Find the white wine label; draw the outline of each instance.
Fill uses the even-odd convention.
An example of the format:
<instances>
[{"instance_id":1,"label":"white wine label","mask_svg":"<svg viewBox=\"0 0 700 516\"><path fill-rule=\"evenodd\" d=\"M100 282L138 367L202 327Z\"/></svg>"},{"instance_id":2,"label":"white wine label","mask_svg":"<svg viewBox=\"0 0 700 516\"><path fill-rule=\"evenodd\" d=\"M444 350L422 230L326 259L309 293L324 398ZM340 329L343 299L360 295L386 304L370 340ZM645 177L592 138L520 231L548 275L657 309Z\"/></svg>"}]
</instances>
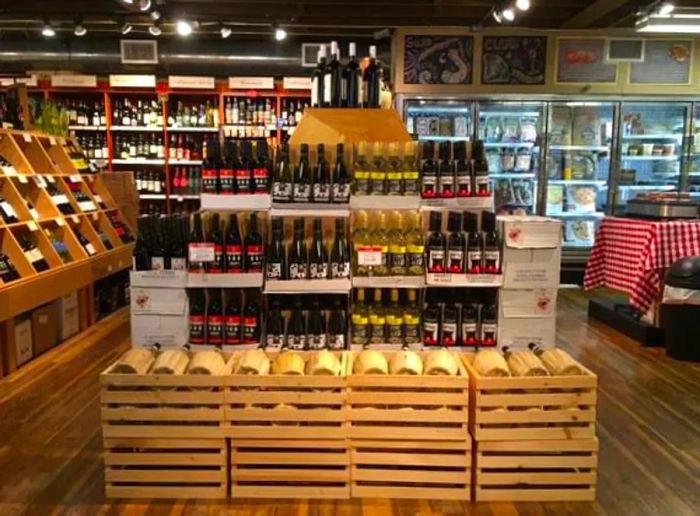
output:
<instances>
[{"instance_id":1,"label":"white wine label","mask_svg":"<svg viewBox=\"0 0 700 516\"><path fill-rule=\"evenodd\" d=\"M292 263L289 267L289 273L290 279L307 279L307 268L306 264L298 263Z\"/></svg>"},{"instance_id":2,"label":"white wine label","mask_svg":"<svg viewBox=\"0 0 700 516\"><path fill-rule=\"evenodd\" d=\"M330 202L330 186L327 184L317 184L319 183L313 185L313 200L316 202Z\"/></svg>"},{"instance_id":3,"label":"white wine label","mask_svg":"<svg viewBox=\"0 0 700 516\"><path fill-rule=\"evenodd\" d=\"M306 335L297 335L287 334L287 348L294 350L304 350L306 347Z\"/></svg>"},{"instance_id":4,"label":"white wine label","mask_svg":"<svg viewBox=\"0 0 700 516\"><path fill-rule=\"evenodd\" d=\"M272 193L273 201L288 201L291 199L292 191L292 184L285 182L274 182L272 188Z\"/></svg>"},{"instance_id":5,"label":"white wine label","mask_svg":"<svg viewBox=\"0 0 700 516\"><path fill-rule=\"evenodd\" d=\"M326 348L327 343L326 334L314 335L310 334L308 337L308 349L313 350L318 350Z\"/></svg>"},{"instance_id":6,"label":"white wine label","mask_svg":"<svg viewBox=\"0 0 700 516\"><path fill-rule=\"evenodd\" d=\"M92 243L88 242L85 246L86 251L87 251L90 256L94 255L96 252L96 251Z\"/></svg>"},{"instance_id":7,"label":"white wine label","mask_svg":"<svg viewBox=\"0 0 700 516\"><path fill-rule=\"evenodd\" d=\"M154 271L160 271L164 270L165 266L165 264L164 257L151 257L151 270Z\"/></svg>"},{"instance_id":8,"label":"white wine label","mask_svg":"<svg viewBox=\"0 0 700 516\"><path fill-rule=\"evenodd\" d=\"M59 194L54 197L56 204L67 204L70 202L65 194Z\"/></svg>"},{"instance_id":9,"label":"white wine label","mask_svg":"<svg viewBox=\"0 0 700 516\"><path fill-rule=\"evenodd\" d=\"M10 217L16 217L16 213L11 205L6 201L2 201L1 203L0 201L0 206L9 218Z\"/></svg>"},{"instance_id":10,"label":"white wine label","mask_svg":"<svg viewBox=\"0 0 700 516\"><path fill-rule=\"evenodd\" d=\"M326 73L323 78L324 84L323 98L323 102L329 104L331 103L331 75L330 73Z\"/></svg>"},{"instance_id":11,"label":"white wine label","mask_svg":"<svg viewBox=\"0 0 700 516\"><path fill-rule=\"evenodd\" d=\"M313 77L312 81L311 94L311 106L318 106L319 102L318 95L318 79L317 77Z\"/></svg>"},{"instance_id":12,"label":"white wine label","mask_svg":"<svg viewBox=\"0 0 700 516\"><path fill-rule=\"evenodd\" d=\"M268 262L266 269L266 279L282 279L282 264L278 262L276 263L272 263Z\"/></svg>"},{"instance_id":13,"label":"white wine label","mask_svg":"<svg viewBox=\"0 0 700 516\"><path fill-rule=\"evenodd\" d=\"M337 203L348 203L350 198L351 190L350 185L345 183L340 184L334 184L332 188L332 202Z\"/></svg>"},{"instance_id":14,"label":"white wine label","mask_svg":"<svg viewBox=\"0 0 700 516\"><path fill-rule=\"evenodd\" d=\"M267 334L266 337L266 347L272 349L278 349L282 347L284 343L284 334Z\"/></svg>"},{"instance_id":15,"label":"white wine label","mask_svg":"<svg viewBox=\"0 0 700 516\"><path fill-rule=\"evenodd\" d=\"M327 279L328 275L328 264L324 263L310 263L309 268L309 275L310 279Z\"/></svg>"},{"instance_id":16,"label":"white wine label","mask_svg":"<svg viewBox=\"0 0 700 516\"><path fill-rule=\"evenodd\" d=\"M333 350L342 350L346 348L345 341L345 334L331 334L329 341L329 348Z\"/></svg>"},{"instance_id":17,"label":"white wine label","mask_svg":"<svg viewBox=\"0 0 700 516\"><path fill-rule=\"evenodd\" d=\"M293 189L293 201L298 202L309 202L311 190L309 185L303 184L294 184Z\"/></svg>"},{"instance_id":18,"label":"white wine label","mask_svg":"<svg viewBox=\"0 0 700 516\"><path fill-rule=\"evenodd\" d=\"M331 279L340 279L349 278L350 274L350 262L337 262L331 264Z\"/></svg>"},{"instance_id":19,"label":"white wine label","mask_svg":"<svg viewBox=\"0 0 700 516\"><path fill-rule=\"evenodd\" d=\"M171 260L171 270L178 271L185 271L187 268L186 259L181 257L172 257Z\"/></svg>"}]
</instances>

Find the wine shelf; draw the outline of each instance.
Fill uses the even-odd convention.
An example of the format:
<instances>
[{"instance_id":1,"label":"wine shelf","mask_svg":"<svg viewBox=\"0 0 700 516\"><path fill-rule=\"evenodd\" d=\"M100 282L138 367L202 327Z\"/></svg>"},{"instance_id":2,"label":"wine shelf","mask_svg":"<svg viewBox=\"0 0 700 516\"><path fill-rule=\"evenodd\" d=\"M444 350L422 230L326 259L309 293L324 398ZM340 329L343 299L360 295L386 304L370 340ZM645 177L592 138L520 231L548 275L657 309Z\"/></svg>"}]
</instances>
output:
<instances>
[{"instance_id":1,"label":"wine shelf","mask_svg":"<svg viewBox=\"0 0 700 516\"><path fill-rule=\"evenodd\" d=\"M309 279L307 280L267 280L265 283L265 293L272 294L288 294L319 293L333 293L346 294L351 290L352 284L349 279L334 279L330 280L316 279Z\"/></svg>"},{"instance_id":2,"label":"wine shelf","mask_svg":"<svg viewBox=\"0 0 700 516\"><path fill-rule=\"evenodd\" d=\"M271 206L271 196L267 194L237 195L223 195L202 193L200 196L200 207L204 210L263 210L268 210Z\"/></svg>"}]
</instances>

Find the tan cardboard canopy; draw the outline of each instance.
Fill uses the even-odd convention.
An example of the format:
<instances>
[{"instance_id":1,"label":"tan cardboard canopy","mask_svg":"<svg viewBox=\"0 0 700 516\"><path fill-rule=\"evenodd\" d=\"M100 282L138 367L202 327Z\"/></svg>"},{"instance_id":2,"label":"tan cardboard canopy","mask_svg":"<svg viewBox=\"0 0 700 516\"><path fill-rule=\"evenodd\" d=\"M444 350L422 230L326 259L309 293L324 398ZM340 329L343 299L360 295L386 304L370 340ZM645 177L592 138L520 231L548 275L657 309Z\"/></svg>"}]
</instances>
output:
<instances>
[{"instance_id":1,"label":"tan cardboard canopy","mask_svg":"<svg viewBox=\"0 0 700 516\"><path fill-rule=\"evenodd\" d=\"M312 145L322 143L329 145L338 143L375 142L407 142L412 140L411 136L406 130L398 113L392 109L346 109L324 108L307 108L302 119L289 140L289 144L296 145L303 143Z\"/></svg>"}]
</instances>

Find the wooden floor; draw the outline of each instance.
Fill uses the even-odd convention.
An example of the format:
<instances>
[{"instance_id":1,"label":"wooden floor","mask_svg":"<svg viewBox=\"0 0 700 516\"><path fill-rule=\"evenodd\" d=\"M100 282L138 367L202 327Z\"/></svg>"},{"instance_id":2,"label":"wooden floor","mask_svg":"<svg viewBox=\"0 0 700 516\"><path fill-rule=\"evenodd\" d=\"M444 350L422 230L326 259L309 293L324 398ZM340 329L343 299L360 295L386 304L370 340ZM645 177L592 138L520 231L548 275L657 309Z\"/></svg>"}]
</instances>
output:
<instances>
[{"instance_id":1,"label":"wooden floor","mask_svg":"<svg viewBox=\"0 0 700 516\"><path fill-rule=\"evenodd\" d=\"M233 502L167 501L113 501L104 499L98 400L98 373L129 346L128 312L123 311L99 323L84 334L56 348L0 383L0 515L28 514L45 515L61 514L212 515L389 515L519 515L598 514L623 515L700 515L700 366L669 360L661 349L645 349L599 323L587 321L585 296L578 290L563 290L559 298L558 342L599 375L599 423L600 455L597 503L512 503L486 504L428 501L392 501L388 500Z\"/></svg>"}]
</instances>

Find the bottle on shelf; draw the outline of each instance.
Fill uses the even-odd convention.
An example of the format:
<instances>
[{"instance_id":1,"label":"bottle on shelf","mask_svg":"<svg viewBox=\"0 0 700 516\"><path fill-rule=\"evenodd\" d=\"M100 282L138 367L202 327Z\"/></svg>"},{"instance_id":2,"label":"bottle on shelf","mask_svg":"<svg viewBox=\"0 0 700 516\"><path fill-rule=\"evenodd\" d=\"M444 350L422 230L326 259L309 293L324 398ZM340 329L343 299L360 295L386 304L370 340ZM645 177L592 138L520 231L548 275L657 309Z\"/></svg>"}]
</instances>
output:
<instances>
[{"instance_id":1,"label":"bottle on shelf","mask_svg":"<svg viewBox=\"0 0 700 516\"><path fill-rule=\"evenodd\" d=\"M280 151L276 162L273 176L272 197L273 202L280 203L284 203L291 202L292 198L292 173L289 161L289 146L284 142L280 147Z\"/></svg>"},{"instance_id":2,"label":"bottle on shelf","mask_svg":"<svg viewBox=\"0 0 700 516\"><path fill-rule=\"evenodd\" d=\"M447 240L447 252L446 271L451 273L460 274L465 273L465 238L462 232L462 215L458 212L449 212L448 217L448 228L449 234Z\"/></svg>"},{"instance_id":3,"label":"bottle on shelf","mask_svg":"<svg viewBox=\"0 0 700 516\"><path fill-rule=\"evenodd\" d=\"M350 278L350 251L345 232L345 221L341 218L335 219L335 231L333 244L331 249L330 262L330 279L346 279Z\"/></svg>"},{"instance_id":4,"label":"bottle on shelf","mask_svg":"<svg viewBox=\"0 0 700 516\"><path fill-rule=\"evenodd\" d=\"M240 148L241 154L235 174L236 180L236 193L241 194L250 194L254 192L253 179L253 168L251 142L247 141L242 141L240 144Z\"/></svg>"},{"instance_id":5,"label":"bottle on shelf","mask_svg":"<svg viewBox=\"0 0 700 516\"><path fill-rule=\"evenodd\" d=\"M309 279L327 279L329 266L327 251L323 240L322 225L322 221L319 217L313 220L313 230L311 248L309 254Z\"/></svg>"},{"instance_id":6,"label":"bottle on shelf","mask_svg":"<svg viewBox=\"0 0 700 516\"><path fill-rule=\"evenodd\" d=\"M0 252L0 281L4 284L8 284L21 278L16 268L9 257L5 253Z\"/></svg>"},{"instance_id":7,"label":"bottle on shelf","mask_svg":"<svg viewBox=\"0 0 700 516\"><path fill-rule=\"evenodd\" d=\"M379 142L375 142L374 147L373 158L370 167L370 195L387 195L387 162L384 155L384 144Z\"/></svg>"},{"instance_id":8,"label":"bottle on shelf","mask_svg":"<svg viewBox=\"0 0 700 516\"><path fill-rule=\"evenodd\" d=\"M386 217L384 212L376 212L376 223L370 235L370 241L374 250L378 250L381 254L381 258L380 263L370 266L369 276L385 276L389 275L389 245L390 241L386 223Z\"/></svg>"},{"instance_id":9,"label":"bottle on shelf","mask_svg":"<svg viewBox=\"0 0 700 516\"><path fill-rule=\"evenodd\" d=\"M206 344L210 345L219 346L224 343L224 314L221 296L221 290L208 290L207 293L206 328Z\"/></svg>"},{"instance_id":10,"label":"bottle on shelf","mask_svg":"<svg viewBox=\"0 0 700 516\"><path fill-rule=\"evenodd\" d=\"M358 62L356 56L356 44L352 41L349 45L349 60L344 70L343 77L345 86L344 89L345 93L342 106L350 108L356 108L360 106L360 92L362 79Z\"/></svg>"},{"instance_id":11,"label":"bottle on shelf","mask_svg":"<svg viewBox=\"0 0 700 516\"><path fill-rule=\"evenodd\" d=\"M480 345L485 346L496 346L497 344L498 325L497 318L497 309L495 303L484 304L481 310L480 339Z\"/></svg>"},{"instance_id":12,"label":"bottle on shelf","mask_svg":"<svg viewBox=\"0 0 700 516\"><path fill-rule=\"evenodd\" d=\"M421 190L420 183L420 178L419 165L416 156L416 142L408 142L404 144L404 156L402 162L402 181L403 195L419 195Z\"/></svg>"},{"instance_id":13,"label":"bottle on shelf","mask_svg":"<svg viewBox=\"0 0 700 516\"><path fill-rule=\"evenodd\" d=\"M211 219L209 235L207 237L207 242L214 244L214 260L206 263L206 272L212 274L218 274L226 271L226 257L224 249L224 240L222 232L219 213L213 213Z\"/></svg>"},{"instance_id":14,"label":"bottle on shelf","mask_svg":"<svg viewBox=\"0 0 700 516\"><path fill-rule=\"evenodd\" d=\"M429 273L441 273L446 272L446 262L445 258L446 240L444 235L441 230L442 224L442 213L438 211L430 212L429 233L426 243L427 251L427 269Z\"/></svg>"},{"instance_id":15,"label":"bottle on shelf","mask_svg":"<svg viewBox=\"0 0 700 516\"><path fill-rule=\"evenodd\" d=\"M94 246L83 234L78 227L73 227L73 231L77 239L85 251L89 256L93 256L97 254L97 251Z\"/></svg>"},{"instance_id":16,"label":"bottle on shelf","mask_svg":"<svg viewBox=\"0 0 700 516\"><path fill-rule=\"evenodd\" d=\"M318 350L327 348L328 344L327 337L326 319L320 307L318 296L314 296L312 303L312 307L309 313L308 322L308 330L307 345L309 350Z\"/></svg>"},{"instance_id":17,"label":"bottle on shelf","mask_svg":"<svg viewBox=\"0 0 700 516\"><path fill-rule=\"evenodd\" d=\"M230 289L225 292L226 303L223 316L224 320L224 345L237 345L242 343L242 323L241 300L240 291Z\"/></svg>"},{"instance_id":18,"label":"bottle on shelf","mask_svg":"<svg viewBox=\"0 0 700 516\"><path fill-rule=\"evenodd\" d=\"M358 211L355 216L355 220L352 237L353 245L353 267L355 276L369 276L370 270L370 264L364 261L364 256L366 252L372 250L370 239L370 233L368 221L368 213L364 211Z\"/></svg>"},{"instance_id":19,"label":"bottle on shelf","mask_svg":"<svg viewBox=\"0 0 700 516\"><path fill-rule=\"evenodd\" d=\"M48 270L49 266L40 250L36 244L33 237L23 233L16 234L17 241L22 249L25 256L36 272L39 273Z\"/></svg>"},{"instance_id":20,"label":"bottle on shelf","mask_svg":"<svg viewBox=\"0 0 700 516\"><path fill-rule=\"evenodd\" d=\"M439 143L439 152L438 179L437 190L438 188L438 197L443 198L451 198L455 196L454 186L455 176L454 163L451 156L451 145L449 141L444 141Z\"/></svg>"},{"instance_id":21,"label":"bottle on shelf","mask_svg":"<svg viewBox=\"0 0 700 516\"><path fill-rule=\"evenodd\" d=\"M369 329L369 311L368 307L365 303L365 289L361 288L357 288L356 300L352 307L351 322L351 335L352 343L355 344L364 345L368 343L370 334Z\"/></svg>"},{"instance_id":22,"label":"bottle on shelf","mask_svg":"<svg viewBox=\"0 0 700 516\"><path fill-rule=\"evenodd\" d=\"M421 179L421 197L425 199L433 199L437 197L438 193L438 166L434 159L434 143L431 141L425 141L422 146Z\"/></svg>"},{"instance_id":23,"label":"bottle on shelf","mask_svg":"<svg viewBox=\"0 0 700 516\"><path fill-rule=\"evenodd\" d=\"M346 349L347 321L345 311L341 306L339 298L335 298L333 301L331 310L328 317L328 347L332 350L342 350Z\"/></svg>"},{"instance_id":24,"label":"bottle on shelf","mask_svg":"<svg viewBox=\"0 0 700 516\"><path fill-rule=\"evenodd\" d=\"M454 297L450 291L445 297L445 301L441 325L440 337L441 336L440 344L447 347L457 345L458 341L459 316L460 312L455 302L455 295Z\"/></svg>"},{"instance_id":25,"label":"bottle on shelf","mask_svg":"<svg viewBox=\"0 0 700 516\"><path fill-rule=\"evenodd\" d=\"M479 274L483 272L483 245L482 236L477 228L477 214L466 211L463 215L463 228L464 232L467 237L466 252L466 270L467 274Z\"/></svg>"},{"instance_id":26,"label":"bottle on shelf","mask_svg":"<svg viewBox=\"0 0 700 516\"><path fill-rule=\"evenodd\" d=\"M473 173L471 163L467 160L466 143L465 141L458 141L453 144L454 164L456 187L456 197L470 197L473 193Z\"/></svg>"},{"instance_id":27,"label":"bottle on shelf","mask_svg":"<svg viewBox=\"0 0 700 516\"><path fill-rule=\"evenodd\" d=\"M317 55L317 65L312 76L311 101L311 106L316 108L318 107L322 107L325 96L325 89L326 57L326 45L321 45Z\"/></svg>"},{"instance_id":28,"label":"bottle on shelf","mask_svg":"<svg viewBox=\"0 0 700 516\"><path fill-rule=\"evenodd\" d=\"M392 196L399 196L404 194L403 175L403 162L399 156L397 143L391 143L389 146L389 157L387 161L386 188L386 194Z\"/></svg>"},{"instance_id":29,"label":"bottle on shelf","mask_svg":"<svg viewBox=\"0 0 700 516\"><path fill-rule=\"evenodd\" d=\"M153 230L151 234L150 270L157 271L165 270L165 264L166 254L163 236L161 232L162 228L158 219L152 219L152 226ZM105 243L105 240L101 237L106 236L97 234L105 247L109 249L112 246L108 247Z\"/></svg>"},{"instance_id":30,"label":"bottle on shelf","mask_svg":"<svg viewBox=\"0 0 700 516\"><path fill-rule=\"evenodd\" d=\"M356 157L353 167L354 191L355 195L368 195L371 193L370 180L370 165L366 160L366 142L361 142L357 144Z\"/></svg>"},{"instance_id":31,"label":"bottle on shelf","mask_svg":"<svg viewBox=\"0 0 700 516\"><path fill-rule=\"evenodd\" d=\"M243 241L241 237L237 214L232 212L229 217L229 226L225 241L226 267L227 273L240 273L244 272L244 256Z\"/></svg>"},{"instance_id":32,"label":"bottle on shelf","mask_svg":"<svg viewBox=\"0 0 700 516\"><path fill-rule=\"evenodd\" d=\"M0 196L0 215L5 224L12 224L18 222L18 219L15 211L11 204L7 201L4 197Z\"/></svg>"},{"instance_id":33,"label":"bottle on shelf","mask_svg":"<svg viewBox=\"0 0 700 516\"><path fill-rule=\"evenodd\" d=\"M290 280L301 279L308 279L308 260L307 249L304 236L304 219L300 218L294 220L294 227L293 238L288 253L288 262L289 270L287 276Z\"/></svg>"},{"instance_id":34,"label":"bottle on shelf","mask_svg":"<svg viewBox=\"0 0 700 516\"><path fill-rule=\"evenodd\" d=\"M206 303L203 290L198 289L189 290L189 313L188 317L189 337L189 343L195 345L201 345L205 343L205 338L206 332L205 328L206 324Z\"/></svg>"},{"instance_id":35,"label":"bottle on shelf","mask_svg":"<svg viewBox=\"0 0 700 516\"><path fill-rule=\"evenodd\" d=\"M318 144L317 151L317 162L312 172L312 181L311 201L317 203L329 203L331 199L331 181L329 164L325 158L325 144Z\"/></svg>"},{"instance_id":36,"label":"bottle on shelf","mask_svg":"<svg viewBox=\"0 0 700 516\"><path fill-rule=\"evenodd\" d=\"M292 201L296 203L308 203L311 199L311 173L309 163L309 149L307 144L301 144L299 162L294 172L293 187Z\"/></svg>"},{"instance_id":37,"label":"bottle on shelf","mask_svg":"<svg viewBox=\"0 0 700 516\"><path fill-rule=\"evenodd\" d=\"M343 88L343 82L342 78L343 72L343 68L339 61L340 57L340 51L337 41L331 41L331 60L328 65L326 75L327 79L324 85L324 105L328 105L335 108L342 106Z\"/></svg>"},{"instance_id":38,"label":"bottle on shelf","mask_svg":"<svg viewBox=\"0 0 700 516\"><path fill-rule=\"evenodd\" d=\"M281 311L279 297L275 296L271 296L269 300L269 307L266 324L266 330L265 347L269 349L279 349L283 347L285 343L285 331L286 321Z\"/></svg>"},{"instance_id":39,"label":"bottle on shelf","mask_svg":"<svg viewBox=\"0 0 700 516\"><path fill-rule=\"evenodd\" d=\"M378 288L374 288L374 302L369 308L369 342L372 344L382 344L387 342L386 327L386 311L383 305L382 290Z\"/></svg>"},{"instance_id":40,"label":"bottle on shelf","mask_svg":"<svg viewBox=\"0 0 700 516\"><path fill-rule=\"evenodd\" d=\"M423 344L427 346L438 346L441 340L440 332L442 315L441 307L436 298L436 291L428 288L426 296L426 306L423 317Z\"/></svg>"},{"instance_id":41,"label":"bottle on shelf","mask_svg":"<svg viewBox=\"0 0 700 516\"><path fill-rule=\"evenodd\" d=\"M406 275L408 271L407 262L407 251L405 233L402 224L402 219L401 215L398 211L390 214L390 228L388 236L389 240L389 255L388 260L389 274L393 276L401 276Z\"/></svg>"},{"instance_id":42,"label":"bottle on shelf","mask_svg":"<svg viewBox=\"0 0 700 516\"><path fill-rule=\"evenodd\" d=\"M473 142L472 149L472 166L474 177L474 193L476 196L487 197L491 195L488 173L488 163L485 155L484 144L482 140L477 140Z\"/></svg>"},{"instance_id":43,"label":"bottle on shelf","mask_svg":"<svg viewBox=\"0 0 700 516\"><path fill-rule=\"evenodd\" d=\"M138 236L132 255L132 270L137 271L146 271L151 269L151 261L149 249L150 247L150 232L149 217L142 216L137 220Z\"/></svg>"},{"instance_id":44,"label":"bottle on shelf","mask_svg":"<svg viewBox=\"0 0 700 516\"><path fill-rule=\"evenodd\" d=\"M245 260L245 268L246 272L255 273L263 273L263 267L264 254L263 245L263 239L258 226L258 217L256 212L252 212L249 217L249 221L247 231L244 242Z\"/></svg>"},{"instance_id":45,"label":"bottle on shelf","mask_svg":"<svg viewBox=\"0 0 700 516\"><path fill-rule=\"evenodd\" d=\"M219 193L220 189L219 164L218 153L218 142L212 139L207 142L206 150L206 157L202 164L201 174L202 180L202 193L214 194Z\"/></svg>"},{"instance_id":46,"label":"bottle on shelf","mask_svg":"<svg viewBox=\"0 0 700 516\"><path fill-rule=\"evenodd\" d=\"M268 245L266 256L266 280L280 280L285 279L286 269L286 251L284 245L284 237L283 218L274 217L271 221L270 241Z\"/></svg>"},{"instance_id":47,"label":"bottle on shelf","mask_svg":"<svg viewBox=\"0 0 700 516\"><path fill-rule=\"evenodd\" d=\"M351 179L345 163L344 143L338 143L336 147L336 162L333 169L331 202L343 204L344 203L349 203L351 188Z\"/></svg>"},{"instance_id":48,"label":"bottle on shelf","mask_svg":"<svg viewBox=\"0 0 700 516\"><path fill-rule=\"evenodd\" d=\"M202 225L201 213L195 213L192 231L189 237L188 249L189 261L189 265L188 269L190 273L203 273L205 269L205 262L198 259L198 252L204 247L205 241Z\"/></svg>"},{"instance_id":49,"label":"bottle on shelf","mask_svg":"<svg viewBox=\"0 0 700 516\"><path fill-rule=\"evenodd\" d=\"M270 191L269 183L271 174L270 172L271 166L269 160L267 144L265 140L257 141L256 150L256 159L254 163L252 163L253 169L253 193L259 194L266 193Z\"/></svg>"},{"instance_id":50,"label":"bottle on shelf","mask_svg":"<svg viewBox=\"0 0 700 516\"><path fill-rule=\"evenodd\" d=\"M464 346L475 346L479 344L480 335L479 320L480 316L479 305L469 302L467 302L462 304L461 322L460 343Z\"/></svg>"},{"instance_id":51,"label":"bottle on shelf","mask_svg":"<svg viewBox=\"0 0 700 516\"><path fill-rule=\"evenodd\" d=\"M187 245L186 238L187 234L184 227L184 222L177 216L171 216L170 219L171 244L170 251L170 269L176 271L187 271Z\"/></svg>"},{"instance_id":52,"label":"bottle on shelf","mask_svg":"<svg viewBox=\"0 0 700 516\"><path fill-rule=\"evenodd\" d=\"M501 269L501 246L499 237L496 228L496 215L490 212L484 211L482 215L483 251L483 272L487 274L499 274Z\"/></svg>"},{"instance_id":53,"label":"bottle on shelf","mask_svg":"<svg viewBox=\"0 0 700 516\"><path fill-rule=\"evenodd\" d=\"M386 318L387 328L386 332L387 338L387 342L391 344L404 344L404 310L399 304L399 296L398 289L391 289L390 294L390 304L386 311Z\"/></svg>"},{"instance_id":54,"label":"bottle on shelf","mask_svg":"<svg viewBox=\"0 0 700 516\"><path fill-rule=\"evenodd\" d=\"M407 274L414 276L422 276L425 272L425 244L423 234L420 225L420 214L417 212L410 212L408 216L409 218L409 227L406 236L406 248Z\"/></svg>"},{"instance_id":55,"label":"bottle on shelf","mask_svg":"<svg viewBox=\"0 0 700 516\"><path fill-rule=\"evenodd\" d=\"M306 319L305 314L302 308L302 304L301 300L298 296L295 300L288 325L286 341L286 347L292 350L305 350L307 346Z\"/></svg>"},{"instance_id":56,"label":"bottle on shelf","mask_svg":"<svg viewBox=\"0 0 700 516\"><path fill-rule=\"evenodd\" d=\"M417 296L417 291L414 289L406 289L407 301L403 308L403 333L404 343L408 345L415 344L419 344L421 341L421 311L418 305Z\"/></svg>"},{"instance_id":57,"label":"bottle on shelf","mask_svg":"<svg viewBox=\"0 0 700 516\"><path fill-rule=\"evenodd\" d=\"M235 173L238 167L237 162L237 151L236 142L230 139L226 139L224 143L224 159L220 170L219 171L219 193L223 195L230 195L236 193L235 186L236 188ZM209 152L209 148L207 144L207 152Z\"/></svg>"},{"instance_id":58,"label":"bottle on shelf","mask_svg":"<svg viewBox=\"0 0 700 516\"><path fill-rule=\"evenodd\" d=\"M363 100L362 105L366 108L379 108L380 98L380 72L376 60L376 46L373 45L369 47L369 63L364 70L362 77L362 90Z\"/></svg>"},{"instance_id":59,"label":"bottle on shelf","mask_svg":"<svg viewBox=\"0 0 700 516\"><path fill-rule=\"evenodd\" d=\"M260 324L260 309L257 302L252 299L247 299L243 312L243 325L242 329L243 339L243 344L256 344L260 342L260 335L261 331Z\"/></svg>"}]
</instances>

